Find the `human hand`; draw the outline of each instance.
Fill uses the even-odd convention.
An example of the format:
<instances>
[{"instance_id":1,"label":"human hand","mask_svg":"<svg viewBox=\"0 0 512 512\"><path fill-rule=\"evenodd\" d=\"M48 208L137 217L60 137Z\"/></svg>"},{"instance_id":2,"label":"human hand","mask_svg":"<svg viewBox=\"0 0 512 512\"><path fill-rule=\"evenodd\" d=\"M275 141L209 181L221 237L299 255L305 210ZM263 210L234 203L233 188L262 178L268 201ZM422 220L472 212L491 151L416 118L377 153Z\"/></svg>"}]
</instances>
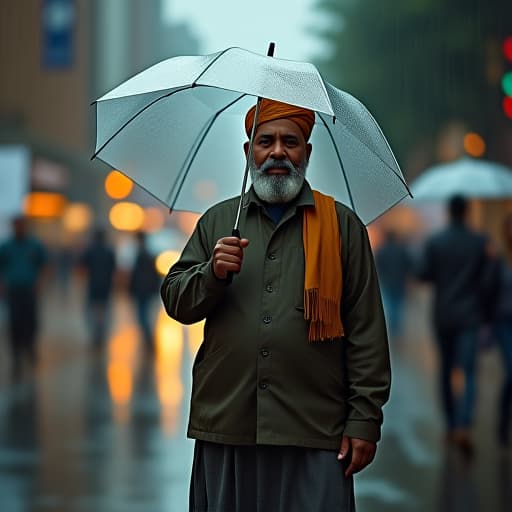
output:
<instances>
[{"instance_id":1,"label":"human hand","mask_svg":"<svg viewBox=\"0 0 512 512\"><path fill-rule=\"evenodd\" d=\"M362 470L373 461L376 451L376 443L370 441L349 437L344 435L342 439L338 460L348 459L351 462L345 472L345 476L348 477Z\"/></svg>"},{"instance_id":2,"label":"human hand","mask_svg":"<svg viewBox=\"0 0 512 512\"><path fill-rule=\"evenodd\" d=\"M240 272L243 259L243 250L248 246L249 242L247 239L240 239L233 236L218 239L213 251L213 272L218 279L226 279L229 272L236 273Z\"/></svg>"}]
</instances>

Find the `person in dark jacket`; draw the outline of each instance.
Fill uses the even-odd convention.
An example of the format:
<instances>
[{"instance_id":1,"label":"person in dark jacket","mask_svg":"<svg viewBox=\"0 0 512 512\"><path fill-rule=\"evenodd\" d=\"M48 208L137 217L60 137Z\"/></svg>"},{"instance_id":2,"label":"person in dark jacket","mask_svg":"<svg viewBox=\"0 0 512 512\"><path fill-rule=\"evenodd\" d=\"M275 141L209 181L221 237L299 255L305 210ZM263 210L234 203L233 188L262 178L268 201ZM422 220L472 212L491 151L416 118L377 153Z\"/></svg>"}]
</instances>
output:
<instances>
[{"instance_id":1,"label":"person in dark jacket","mask_svg":"<svg viewBox=\"0 0 512 512\"><path fill-rule=\"evenodd\" d=\"M412 261L407 246L400 238L397 232L391 229L387 229L384 234L384 241L378 248L375 255L376 266L379 278L388 330L391 339L398 337L402 331L402 324L403 308L407 285L408 281L411 276L412 266Z\"/></svg>"},{"instance_id":2,"label":"person in dark jacket","mask_svg":"<svg viewBox=\"0 0 512 512\"><path fill-rule=\"evenodd\" d=\"M493 286L497 299L493 307L493 333L499 347L503 368L503 382L499 399L497 428L498 440L504 447L510 443L510 431L512 424L512 304L512 215L510 214L505 217L503 224L504 251L502 256L497 257L499 268L499 282Z\"/></svg>"},{"instance_id":3,"label":"person in dark jacket","mask_svg":"<svg viewBox=\"0 0 512 512\"><path fill-rule=\"evenodd\" d=\"M99 227L95 231L91 242L82 255L80 262L81 268L85 271L87 282L87 305L91 326L91 344L94 349L99 350L104 346L106 339L110 301L112 290L114 274L116 269L115 254L111 246L107 243L105 231Z\"/></svg>"},{"instance_id":4,"label":"person in dark jacket","mask_svg":"<svg viewBox=\"0 0 512 512\"><path fill-rule=\"evenodd\" d=\"M151 353L154 349L153 331L150 318L150 310L152 301L158 293L161 282L161 279L155 267L155 259L148 251L146 245L146 235L142 232L138 232L136 236L137 240L137 251L135 261L130 274L129 285L129 292L135 304L138 322L143 336L144 345L147 351Z\"/></svg>"},{"instance_id":5,"label":"person in dark jacket","mask_svg":"<svg viewBox=\"0 0 512 512\"><path fill-rule=\"evenodd\" d=\"M354 511L353 475L372 462L380 436L383 406L390 394L390 361L385 322L375 267L366 229L353 211L329 197L312 190L304 178L312 146L308 141L316 118L313 111L262 99L252 154L248 142L244 145L253 181L240 217L241 240L229 235L237 212L238 197L214 205L201 217L178 262L171 267L160 289L167 314L186 325L205 319L204 340L195 359L188 436L196 439L190 491L190 512L209 512L227 510L235 512L321 510ZM255 114L254 106L246 115L245 128L249 137Z\"/></svg>"},{"instance_id":6,"label":"person in dark jacket","mask_svg":"<svg viewBox=\"0 0 512 512\"><path fill-rule=\"evenodd\" d=\"M9 337L12 362L12 373L14 378L18 378L21 374L24 359L28 359L33 365L37 359L37 351L36 342L38 326L38 294L42 273L48 258L47 250L37 238L27 233L26 219L20 216L13 219L12 224L13 236L0 245L0 282L5 289L8 314Z\"/></svg>"},{"instance_id":7,"label":"person in dark jacket","mask_svg":"<svg viewBox=\"0 0 512 512\"><path fill-rule=\"evenodd\" d=\"M484 309L482 299L482 284L481 280L489 261L487 254L487 242L484 236L472 230L467 224L468 202L463 196L457 195L450 199L448 206L450 221L448 226L427 240L418 277L433 284L433 323L438 345L440 361L440 389L448 439L454 441L468 456L472 450L471 430L474 405L476 363L478 334L484 319Z\"/></svg>"}]
</instances>

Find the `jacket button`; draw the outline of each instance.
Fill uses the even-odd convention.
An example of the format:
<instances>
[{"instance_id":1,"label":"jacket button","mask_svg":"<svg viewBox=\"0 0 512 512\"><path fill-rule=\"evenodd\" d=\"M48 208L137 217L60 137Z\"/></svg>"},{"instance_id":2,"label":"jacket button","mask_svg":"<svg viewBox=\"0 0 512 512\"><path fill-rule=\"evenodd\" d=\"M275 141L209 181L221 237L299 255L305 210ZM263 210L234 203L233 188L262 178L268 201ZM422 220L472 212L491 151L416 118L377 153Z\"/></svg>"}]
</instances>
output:
<instances>
[{"instance_id":1,"label":"jacket button","mask_svg":"<svg viewBox=\"0 0 512 512\"><path fill-rule=\"evenodd\" d=\"M267 349L262 349L260 352L261 356L264 357L268 357L270 355L270 351Z\"/></svg>"},{"instance_id":2,"label":"jacket button","mask_svg":"<svg viewBox=\"0 0 512 512\"><path fill-rule=\"evenodd\" d=\"M272 293L273 292L273 288L271 284L267 284L265 290L266 288L266 290L268 293Z\"/></svg>"},{"instance_id":3,"label":"jacket button","mask_svg":"<svg viewBox=\"0 0 512 512\"><path fill-rule=\"evenodd\" d=\"M263 317L263 321L266 325L267 324L271 323L272 319L272 317L268 315Z\"/></svg>"},{"instance_id":4,"label":"jacket button","mask_svg":"<svg viewBox=\"0 0 512 512\"><path fill-rule=\"evenodd\" d=\"M275 252L274 254L273 252L268 255L268 259L273 260L277 259L276 258Z\"/></svg>"},{"instance_id":5,"label":"jacket button","mask_svg":"<svg viewBox=\"0 0 512 512\"><path fill-rule=\"evenodd\" d=\"M268 388L268 382L265 380L263 380L259 382L259 388L263 390Z\"/></svg>"}]
</instances>

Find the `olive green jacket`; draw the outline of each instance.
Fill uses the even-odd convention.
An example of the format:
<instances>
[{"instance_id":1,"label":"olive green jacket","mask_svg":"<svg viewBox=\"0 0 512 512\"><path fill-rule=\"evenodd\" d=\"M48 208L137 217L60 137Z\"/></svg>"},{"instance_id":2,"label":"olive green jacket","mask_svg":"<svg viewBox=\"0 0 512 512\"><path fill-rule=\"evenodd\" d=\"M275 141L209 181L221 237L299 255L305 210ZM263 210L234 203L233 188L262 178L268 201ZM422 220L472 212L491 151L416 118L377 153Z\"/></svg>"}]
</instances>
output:
<instances>
[{"instance_id":1,"label":"olive green jacket","mask_svg":"<svg viewBox=\"0 0 512 512\"><path fill-rule=\"evenodd\" d=\"M292 202L278 225L274 223L251 188L241 215L240 232L250 243L245 250L242 268L230 284L216 278L212 269L212 251L218 239L230 235L238 204L238 198L227 200L211 208L201 217L178 262L172 266L162 285L161 293L167 314L186 325L206 319L204 337L193 367L193 382L188 436L206 441L242 445L256 444L289 445L338 450L343 434L376 442L380 437L383 404L388 400L390 384L390 365L386 330L376 272L365 227L353 212L343 205L336 203L341 233L343 284L341 313L346 337L331 341L308 342L308 322L303 318L304 258L302 235L303 206L315 204L310 186L305 184L299 196Z\"/></svg>"}]
</instances>

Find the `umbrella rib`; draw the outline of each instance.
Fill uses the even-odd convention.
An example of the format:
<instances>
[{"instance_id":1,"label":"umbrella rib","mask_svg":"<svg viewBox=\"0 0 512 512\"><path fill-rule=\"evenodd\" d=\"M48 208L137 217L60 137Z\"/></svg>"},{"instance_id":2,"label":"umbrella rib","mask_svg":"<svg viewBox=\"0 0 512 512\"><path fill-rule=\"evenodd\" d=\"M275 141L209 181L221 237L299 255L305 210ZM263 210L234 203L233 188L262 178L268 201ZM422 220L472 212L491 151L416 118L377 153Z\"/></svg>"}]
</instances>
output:
<instances>
[{"instance_id":1,"label":"umbrella rib","mask_svg":"<svg viewBox=\"0 0 512 512\"><path fill-rule=\"evenodd\" d=\"M197 82L208 70L217 60L229 50L232 48L226 48L226 49L220 52L205 68L197 77L192 84L192 87L195 87L197 84Z\"/></svg>"},{"instance_id":2,"label":"umbrella rib","mask_svg":"<svg viewBox=\"0 0 512 512\"><path fill-rule=\"evenodd\" d=\"M355 205L348 181L348 179L344 168L343 163L333 136L327 124L321 115L319 116L330 137L337 156L346 185L347 191L351 205L353 211L355 211Z\"/></svg>"},{"instance_id":3,"label":"umbrella rib","mask_svg":"<svg viewBox=\"0 0 512 512\"><path fill-rule=\"evenodd\" d=\"M190 170L190 168L197 154L210 130L218 117L220 115L229 108L246 96L246 94L241 94L241 95L225 106L214 114L205 128L202 132L202 134L196 144L193 145L186 160L187 163L183 165L176 182L180 181L179 184L174 192L174 196L170 204L170 209L173 210L178 197L184 184L186 178ZM173 190L170 190L169 196L173 195Z\"/></svg>"},{"instance_id":4,"label":"umbrella rib","mask_svg":"<svg viewBox=\"0 0 512 512\"><path fill-rule=\"evenodd\" d=\"M191 88L193 86L187 85L187 86L173 91L157 98L152 101L137 112L120 127L100 148L92 155L91 160L97 157L100 152L129 124L137 117L157 102L161 100L169 97L174 94ZM97 102L96 107L97 109Z\"/></svg>"}]
</instances>

